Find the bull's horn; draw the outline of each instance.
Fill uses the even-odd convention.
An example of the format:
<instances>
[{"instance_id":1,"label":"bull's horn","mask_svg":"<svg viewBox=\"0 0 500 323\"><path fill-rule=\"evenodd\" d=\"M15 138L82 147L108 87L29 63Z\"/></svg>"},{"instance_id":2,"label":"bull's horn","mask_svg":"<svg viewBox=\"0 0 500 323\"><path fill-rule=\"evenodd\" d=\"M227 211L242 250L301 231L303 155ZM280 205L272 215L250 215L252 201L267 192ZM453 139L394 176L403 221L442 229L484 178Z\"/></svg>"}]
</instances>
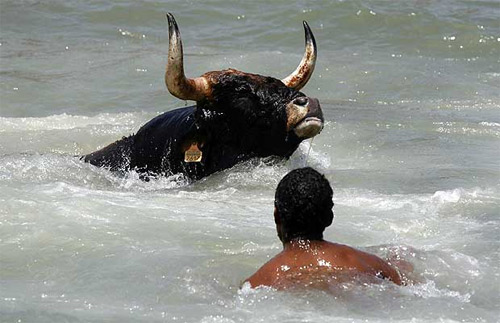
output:
<instances>
[{"instance_id":1,"label":"bull's horn","mask_svg":"<svg viewBox=\"0 0 500 323\"><path fill-rule=\"evenodd\" d=\"M167 17L169 30L169 46L165 77L165 81L167 88L171 94L182 100L190 100L199 101L208 96L210 88L207 80L203 77L198 77L193 79L187 78L184 73L183 62L183 48L179 30L175 19L171 13L167 13Z\"/></svg>"},{"instance_id":2,"label":"bull's horn","mask_svg":"<svg viewBox=\"0 0 500 323\"><path fill-rule=\"evenodd\" d=\"M303 21L304 28L305 32L305 52L303 57L299 65L294 72L281 81L287 86L294 89L299 90L304 87L310 78L312 74L314 69L317 56L317 49L315 39L313 34L309 26L306 21Z\"/></svg>"}]
</instances>

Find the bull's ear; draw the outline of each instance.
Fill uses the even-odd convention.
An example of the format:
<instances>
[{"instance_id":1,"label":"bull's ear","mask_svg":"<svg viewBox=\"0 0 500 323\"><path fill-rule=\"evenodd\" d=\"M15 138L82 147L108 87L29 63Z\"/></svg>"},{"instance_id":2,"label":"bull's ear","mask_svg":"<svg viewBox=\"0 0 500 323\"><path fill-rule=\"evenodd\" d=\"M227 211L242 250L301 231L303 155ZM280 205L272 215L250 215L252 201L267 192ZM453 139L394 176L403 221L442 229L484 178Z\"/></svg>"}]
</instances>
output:
<instances>
[{"instance_id":1,"label":"bull's ear","mask_svg":"<svg viewBox=\"0 0 500 323\"><path fill-rule=\"evenodd\" d=\"M294 89L299 90L305 86L310 78L314 70L317 56L317 48L315 39L313 34L307 22L303 20L303 24L305 32L305 52L303 57L299 65L294 72L282 80L282 81L286 86Z\"/></svg>"},{"instance_id":2,"label":"bull's ear","mask_svg":"<svg viewBox=\"0 0 500 323\"><path fill-rule=\"evenodd\" d=\"M187 78L184 73L183 62L183 48L180 33L175 19L171 13L166 13L169 29L169 46L165 77L165 81L167 88L171 94L182 100L190 100L199 101L210 95L211 88L208 81L205 77L198 77L193 79Z\"/></svg>"}]
</instances>

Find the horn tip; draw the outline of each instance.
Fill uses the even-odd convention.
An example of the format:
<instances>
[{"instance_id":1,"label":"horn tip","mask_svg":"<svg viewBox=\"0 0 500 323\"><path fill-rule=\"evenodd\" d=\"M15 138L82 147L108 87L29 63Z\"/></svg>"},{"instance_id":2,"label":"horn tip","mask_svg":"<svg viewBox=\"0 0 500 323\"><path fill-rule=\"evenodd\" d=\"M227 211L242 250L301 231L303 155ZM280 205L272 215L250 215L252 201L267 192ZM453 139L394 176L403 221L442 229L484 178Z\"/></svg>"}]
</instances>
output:
<instances>
[{"instance_id":1,"label":"horn tip","mask_svg":"<svg viewBox=\"0 0 500 323\"><path fill-rule=\"evenodd\" d=\"M306 33L308 34L312 33L311 29L308 23L306 23L308 22L304 20L303 22L303 26Z\"/></svg>"},{"instance_id":2,"label":"horn tip","mask_svg":"<svg viewBox=\"0 0 500 323\"><path fill-rule=\"evenodd\" d=\"M169 37L176 33L178 34L178 27L175 19L172 13L168 12L167 11L166 16L168 22L169 32Z\"/></svg>"},{"instance_id":3,"label":"horn tip","mask_svg":"<svg viewBox=\"0 0 500 323\"><path fill-rule=\"evenodd\" d=\"M175 19L172 13L168 12L167 11L166 16L167 20L169 25L176 26L177 24Z\"/></svg>"},{"instance_id":4,"label":"horn tip","mask_svg":"<svg viewBox=\"0 0 500 323\"><path fill-rule=\"evenodd\" d=\"M303 23L305 34L305 40L306 44L311 43L313 47L316 47L316 43L314 35L308 23L304 20Z\"/></svg>"},{"instance_id":5,"label":"horn tip","mask_svg":"<svg viewBox=\"0 0 500 323\"><path fill-rule=\"evenodd\" d=\"M306 23L308 22L304 20L303 23L304 31L305 29L306 33L312 33L311 29L308 23Z\"/></svg>"}]
</instances>

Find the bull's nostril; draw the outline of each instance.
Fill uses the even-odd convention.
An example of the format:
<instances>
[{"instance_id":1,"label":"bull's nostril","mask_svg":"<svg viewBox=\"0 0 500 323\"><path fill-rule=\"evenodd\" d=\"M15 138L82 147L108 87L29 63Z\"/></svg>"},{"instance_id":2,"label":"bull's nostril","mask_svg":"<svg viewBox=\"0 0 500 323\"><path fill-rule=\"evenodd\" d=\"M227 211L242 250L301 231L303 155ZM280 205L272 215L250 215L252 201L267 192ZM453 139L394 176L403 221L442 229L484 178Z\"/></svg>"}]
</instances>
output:
<instances>
[{"instance_id":1,"label":"bull's nostril","mask_svg":"<svg viewBox=\"0 0 500 323\"><path fill-rule=\"evenodd\" d=\"M306 97L299 97L295 99L294 102L295 105L304 106L308 103L308 98Z\"/></svg>"}]
</instances>

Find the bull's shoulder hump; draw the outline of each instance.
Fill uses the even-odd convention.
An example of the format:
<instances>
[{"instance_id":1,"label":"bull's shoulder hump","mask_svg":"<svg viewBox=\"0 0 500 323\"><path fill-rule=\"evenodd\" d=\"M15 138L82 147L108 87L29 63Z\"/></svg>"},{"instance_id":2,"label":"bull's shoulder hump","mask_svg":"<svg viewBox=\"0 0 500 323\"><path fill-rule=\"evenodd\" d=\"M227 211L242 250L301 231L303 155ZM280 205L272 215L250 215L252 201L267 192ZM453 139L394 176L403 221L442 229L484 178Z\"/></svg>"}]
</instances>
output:
<instances>
[{"instance_id":1,"label":"bull's shoulder hump","mask_svg":"<svg viewBox=\"0 0 500 323\"><path fill-rule=\"evenodd\" d=\"M142 126L138 132L148 131L154 129L161 128L178 126L180 124L190 123L194 123L194 114L197 106L191 106L170 110L155 117Z\"/></svg>"}]
</instances>

